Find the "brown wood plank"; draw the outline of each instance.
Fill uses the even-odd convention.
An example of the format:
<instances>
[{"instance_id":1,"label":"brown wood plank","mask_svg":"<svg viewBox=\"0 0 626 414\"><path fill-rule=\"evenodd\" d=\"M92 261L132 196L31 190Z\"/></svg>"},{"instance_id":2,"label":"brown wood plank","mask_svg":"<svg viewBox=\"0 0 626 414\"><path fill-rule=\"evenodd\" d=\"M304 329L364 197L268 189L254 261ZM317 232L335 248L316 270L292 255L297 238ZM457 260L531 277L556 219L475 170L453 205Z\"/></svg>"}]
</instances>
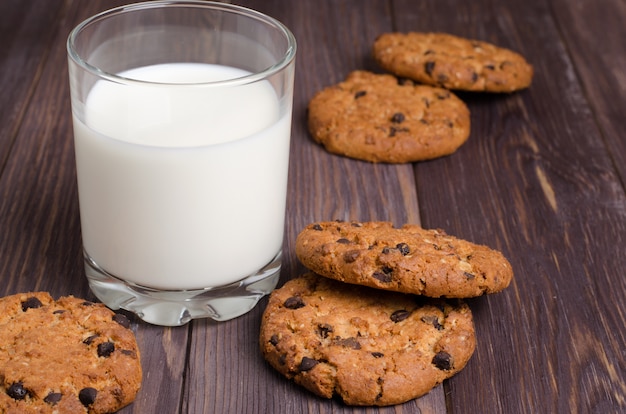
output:
<instances>
[{"instance_id":1,"label":"brown wood plank","mask_svg":"<svg viewBox=\"0 0 626 414\"><path fill-rule=\"evenodd\" d=\"M78 23L91 15L117 4L103 0L86 2L64 2L65 6L51 30L40 35L44 40L42 47L48 48L45 63L28 107L18 125L16 138L0 180L0 272L3 282L0 287L2 295L35 290L49 291L55 297L71 294L82 297L93 299L84 276L76 184L65 42L70 30ZM120 412L179 412L187 346L188 327L177 329L162 328L134 322L145 371L143 385L135 403ZM10 70L18 74L20 67L14 66ZM27 44L37 45L36 40L30 38ZM32 12L31 7L20 7L26 12ZM19 53L12 50L16 59L20 59ZM42 14L48 9L42 4Z\"/></svg>"},{"instance_id":2,"label":"brown wood plank","mask_svg":"<svg viewBox=\"0 0 626 414\"><path fill-rule=\"evenodd\" d=\"M398 30L440 30L489 41L520 51L535 65L536 75L531 89L508 96L461 94L471 108L473 125L470 141L453 156L416 166L421 213L424 227L441 227L456 235L501 249L512 263L517 275L511 287L502 294L472 300L478 335L477 352L464 371L448 383L449 407L454 411L525 413L530 412L623 412L626 369L623 356L625 313L618 304L626 303L626 286L621 274L625 263L623 248L626 237L626 197L599 128L558 31L547 1L499 2L429 1L414 9L409 1L394 2ZM598 111L612 102L596 96ZM453 9L455 18L445 17Z\"/></svg>"},{"instance_id":3,"label":"brown wood plank","mask_svg":"<svg viewBox=\"0 0 626 414\"><path fill-rule=\"evenodd\" d=\"M23 116L23 112L29 102L33 90L39 80L42 62L46 59L50 40L50 34L53 30L54 24L62 11L63 0L32 0L29 8L19 6L23 4L23 0L7 0L0 2L0 67L0 108L0 127L0 173L2 170L9 152L12 146Z\"/></svg>"},{"instance_id":4,"label":"brown wood plank","mask_svg":"<svg viewBox=\"0 0 626 414\"><path fill-rule=\"evenodd\" d=\"M567 53L571 56L573 65L568 70L568 74L579 77L583 84L583 92L591 107L592 115L598 124L603 138L606 142L615 165L620 174L622 182L626 182L626 139L623 134L626 129L626 66L623 59L626 54L626 40L622 28L626 19L626 3L622 1L606 0L591 0L579 1L574 4L565 0L560 0L552 3L551 10L557 23L557 27L567 47Z\"/></svg>"},{"instance_id":5,"label":"brown wood plank","mask_svg":"<svg viewBox=\"0 0 626 414\"><path fill-rule=\"evenodd\" d=\"M281 20L293 31L299 43L297 62L286 236L284 253L285 261L280 284L305 271L295 258L294 243L296 235L308 223L324 220L388 220L397 223L420 222L412 166L375 165L328 154L311 140L306 129L306 107L309 99L320 89L343 80L350 70L372 68L370 50L373 39L381 32L390 29L389 10L384 1L324 1L298 2L297 8L287 1L246 1L238 4L247 5ZM196 413L211 412L264 413L382 413L407 412L446 413L443 387L439 387L423 398L396 407L368 408L348 407L338 401L320 399L276 373L264 362L259 350L258 335L261 313L265 305L265 299L254 311L233 321L219 324L195 322L187 381L189 387L183 412Z\"/></svg>"}]
</instances>

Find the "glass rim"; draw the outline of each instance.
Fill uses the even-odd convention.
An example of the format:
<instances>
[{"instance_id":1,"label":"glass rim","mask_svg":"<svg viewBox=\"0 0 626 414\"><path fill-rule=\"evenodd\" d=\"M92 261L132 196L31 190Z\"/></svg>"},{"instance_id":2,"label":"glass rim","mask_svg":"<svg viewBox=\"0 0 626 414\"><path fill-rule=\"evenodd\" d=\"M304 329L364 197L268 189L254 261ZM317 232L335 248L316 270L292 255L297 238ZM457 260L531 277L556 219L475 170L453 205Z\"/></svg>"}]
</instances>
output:
<instances>
[{"instance_id":1,"label":"glass rim","mask_svg":"<svg viewBox=\"0 0 626 414\"><path fill-rule=\"evenodd\" d=\"M121 84L136 85L158 85L183 87L190 86L224 86L248 84L265 79L289 66L295 58L297 46L295 36L283 23L272 17L252 9L233 4L199 0L158 0L133 3L112 8L96 14L82 21L70 33L66 43L67 53L71 60L83 69L100 78ZM78 53L75 47L76 39L87 26L115 15L143 10L169 7L182 7L217 10L250 17L263 22L278 29L283 34L287 41L287 47L285 53L272 65L260 71L254 72L240 77L216 81L183 83L173 83L152 81L130 78L111 73L91 64Z\"/></svg>"}]
</instances>

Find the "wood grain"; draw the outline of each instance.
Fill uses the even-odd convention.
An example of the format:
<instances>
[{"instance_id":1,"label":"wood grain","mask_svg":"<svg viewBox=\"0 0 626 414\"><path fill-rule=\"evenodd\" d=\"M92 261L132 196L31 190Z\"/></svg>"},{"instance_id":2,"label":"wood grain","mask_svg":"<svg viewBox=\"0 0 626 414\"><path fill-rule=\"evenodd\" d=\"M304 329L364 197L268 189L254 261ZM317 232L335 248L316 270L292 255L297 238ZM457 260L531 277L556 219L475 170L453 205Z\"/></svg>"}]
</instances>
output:
<instances>
[{"instance_id":1,"label":"wood grain","mask_svg":"<svg viewBox=\"0 0 626 414\"><path fill-rule=\"evenodd\" d=\"M626 117L626 67L624 60L626 4L615 0L513 0L509 1L413 0L243 0L237 3L260 10L286 23L298 40L296 83L282 283L305 271L293 252L295 237L307 223L325 220L388 220L398 224L417 223L502 250L512 263L516 278L504 293L470 300L476 323L478 347L465 370L424 397L396 407L349 407L336 400L322 400L280 376L263 361L257 344L260 319L266 298L250 313L224 324L201 319L179 329L150 326L130 316L142 353L145 380L136 401L121 413L509 413L626 413L626 280L623 276L626 240ZM73 26L89 16L124 2L120 0L3 0L0 9L0 295L44 289L56 296L71 294L93 299L84 277L64 40ZM531 89L508 95L458 93L471 109L472 131L469 141L452 156L412 165L371 164L329 154L311 140L306 127L306 105L316 91L340 81L353 69L380 70L371 58L371 45L380 32L407 31L443 31L496 43L524 54L536 69Z\"/></svg>"}]
</instances>

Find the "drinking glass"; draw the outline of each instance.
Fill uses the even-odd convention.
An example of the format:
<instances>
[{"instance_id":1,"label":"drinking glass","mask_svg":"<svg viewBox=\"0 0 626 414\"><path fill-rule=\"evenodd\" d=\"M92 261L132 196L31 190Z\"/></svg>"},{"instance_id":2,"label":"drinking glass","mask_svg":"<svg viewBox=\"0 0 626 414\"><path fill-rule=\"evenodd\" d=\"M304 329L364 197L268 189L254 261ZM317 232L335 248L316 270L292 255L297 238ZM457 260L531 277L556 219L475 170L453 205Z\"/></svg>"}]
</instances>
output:
<instances>
[{"instance_id":1,"label":"drinking glass","mask_svg":"<svg viewBox=\"0 0 626 414\"><path fill-rule=\"evenodd\" d=\"M67 45L82 236L86 274L91 290L107 307L130 310L149 323L168 326L182 325L195 318L207 317L221 322L251 311L259 299L273 290L279 278L284 229L296 46L294 35L281 22L254 10L217 2L168 0L133 4L108 10L84 21L70 33Z\"/></svg>"}]
</instances>

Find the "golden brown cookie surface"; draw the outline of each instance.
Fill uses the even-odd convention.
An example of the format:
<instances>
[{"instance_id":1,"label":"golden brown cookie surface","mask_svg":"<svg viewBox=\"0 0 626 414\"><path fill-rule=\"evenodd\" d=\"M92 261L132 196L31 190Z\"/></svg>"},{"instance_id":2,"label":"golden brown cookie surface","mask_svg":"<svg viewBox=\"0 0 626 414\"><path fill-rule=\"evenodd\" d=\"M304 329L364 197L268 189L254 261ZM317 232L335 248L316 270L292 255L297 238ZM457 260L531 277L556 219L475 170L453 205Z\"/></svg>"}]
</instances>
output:
<instances>
[{"instance_id":1,"label":"golden brown cookie surface","mask_svg":"<svg viewBox=\"0 0 626 414\"><path fill-rule=\"evenodd\" d=\"M448 90L399 81L396 77L386 74L376 74L365 71L356 71L349 74L345 81L318 92L309 102L308 113L308 128L314 140L322 144L329 152L372 162L403 163L437 158L453 153L468 139L470 131L469 110L463 102Z\"/></svg>"},{"instance_id":2,"label":"golden brown cookie surface","mask_svg":"<svg viewBox=\"0 0 626 414\"><path fill-rule=\"evenodd\" d=\"M422 83L452 89L472 91L501 92L512 92L530 86L533 74L533 68L520 54L486 42L468 39L444 33L387 33L378 37L374 44L373 51L374 57L381 67L398 76L410 78Z\"/></svg>"},{"instance_id":3,"label":"golden brown cookie surface","mask_svg":"<svg viewBox=\"0 0 626 414\"><path fill-rule=\"evenodd\" d=\"M461 371L475 350L475 335L471 311L464 302L430 299L345 284L310 273L302 277L288 281L283 287L273 292L263 315L260 338L261 349L266 359L276 370L319 396L327 398L337 395L348 405L375 405L382 406L402 403L421 396L446 379Z\"/></svg>"},{"instance_id":4,"label":"golden brown cookie surface","mask_svg":"<svg viewBox=\"0 0 626 414\"><path fill-rule=\"evenodd\" d=\"M406 225L398 229L388 222L320 222L308 226L300 232L296 240L296 253L300 261L308 268L321 275L344 282L388 290L434 297L467 298L500 291L508 286L513 276L511 265L505 257L498 251L448 235L442 230L428 230L416 225Z\"/></svg>"},{"instance_id":5,"label":"golden brown cookie surface","mask_svg":"<svg viewBox=\"0 0 626 414\"><path fill-rule=\"evenodd\" d=\"M0 412L15 413L107 413L116 411L132 402L140 386L142 374L139 352L134 334L129 328L129 320L123 315L114 313L103 305L68 296L55 300L45 291L12 295L0 299Z\"/></svg>"}]
</instances>

